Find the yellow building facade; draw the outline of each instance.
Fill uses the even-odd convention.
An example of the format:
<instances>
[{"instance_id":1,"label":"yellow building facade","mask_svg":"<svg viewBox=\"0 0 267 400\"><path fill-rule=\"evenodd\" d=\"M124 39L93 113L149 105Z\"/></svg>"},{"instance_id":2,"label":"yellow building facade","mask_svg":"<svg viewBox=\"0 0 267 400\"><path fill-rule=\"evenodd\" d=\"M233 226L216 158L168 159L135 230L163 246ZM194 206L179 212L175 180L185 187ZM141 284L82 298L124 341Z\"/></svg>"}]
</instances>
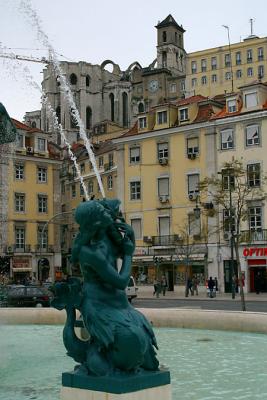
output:
<instances>
[{"instance_id":1,"label":"yellow building facade","mask_svg":"<svg viewBox=\"0 0 267 400\"><path fill-rule=\"evenodd\" d=\"M8 193L5 200L6 204L7 217L2 227L5 231L2 243L2 255L9 262L9 277L16 282L22 282L29 278L35 281L54 280L56 272L61 270L61 257L59 243L59 230L55 224L49 222L58 211L60 195L59 186L59 171L61 162L59 158L59 152L50 151L49 136L39 129L33 129L18 121L12 120L17 129L17 140L15 144L6 145L9 152L6 165L2 165L2 173L8 175L2 192ZM4 209L2 206L2 214Z\"/></svg>"}]
</instances>

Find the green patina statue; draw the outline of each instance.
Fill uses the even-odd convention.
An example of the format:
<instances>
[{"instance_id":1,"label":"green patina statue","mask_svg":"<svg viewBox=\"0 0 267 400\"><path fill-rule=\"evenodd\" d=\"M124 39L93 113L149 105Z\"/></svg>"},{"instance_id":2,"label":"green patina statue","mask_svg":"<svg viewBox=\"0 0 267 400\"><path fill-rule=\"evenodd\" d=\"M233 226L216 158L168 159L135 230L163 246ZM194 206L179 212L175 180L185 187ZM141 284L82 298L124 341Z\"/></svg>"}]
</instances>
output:
<instances>
[{"instance_id":1,"label":"green patina statue","mask_svg":"<svg viewBox=\"0 0 267 400\"><path fill-rule=\"evenodd\" d=\"M118 374L136 374L142 371L158 371L159 363L156 357L155 348L157 348L156 340L151 325L142 314L132 307L128 300L125 292L130 276L132 256L135 248L135 240L132 228L126 224L119 211L119 201L105 199L100 201L94 200L81 203L76 209L75 218L80 228L72 249L72 263L79 263L83 277L83 283L77 278L70 278L65 282L55 283L54 288L54 298L51 304L58 309L66 308L67 318L63 333L64 344L67 350L67 354L80 364L75 372L95 376L110 376ZM80 311L84 326L90 335L89 341L80 340L75 334L76 310ZM118 270L118 260L121 260L121 268Z\"/></svg>"},{"instance_id":2,"label":"green patina statue","mask_svg":"<svg viewBox=\"0 0 267 400\"><path fill-rule=\"evenodd\" d=\"M9 116L5 108L1 102L0 105L0 145L8 143L13 142L16 140L16 129Z\"/></svg>"}]
</instances>

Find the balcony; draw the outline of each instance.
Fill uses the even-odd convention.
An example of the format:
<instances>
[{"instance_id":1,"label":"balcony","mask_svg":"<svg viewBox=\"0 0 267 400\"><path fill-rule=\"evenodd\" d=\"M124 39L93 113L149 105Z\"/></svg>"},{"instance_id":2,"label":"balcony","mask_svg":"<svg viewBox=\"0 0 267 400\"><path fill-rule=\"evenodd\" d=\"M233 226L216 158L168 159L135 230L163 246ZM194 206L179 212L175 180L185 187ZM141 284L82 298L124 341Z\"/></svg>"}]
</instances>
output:
<instances>
[{"instance_id":1,"label":"balcony","mask_svg":"<svg viewBox=\"0 0 267 400\"><path fill-rule=\"evenodd\" d=\"M179 244L177 243L181 243L182 239L178 234L173 234L175 235L154 236L150 236L151 240L150 242L151 246L173 246Z\"/></svg>"},{"instance_id":2,"label":"balcony","mask_svg":"<svg viewBox=\"0 0 267 400\"><path fill-rule=\"evenodd\" d=\"M247 243L262 242L266 242L267 240L267 229L260 229L256 230L252 230L242 231L241 233L240 240L241 244L242 242Z\"/></svg>"},{"instance_id":3,"label":"balcony","mask_svg":"<svg viewBox=\"0 0 267 400\"><path fill-rule=\"evenodd\" d=\"M10 245L6 246L5 251L7 254L20 253L30 253L31 251L31 245L23 245L19 246L15 244Z\"/></svg>"},{"instance_id":4,"label":"balcony","mask_svg":"<svg viewBox=\"0 0 267 400\"><path fill-rule=\"evenodd\" d=\"M39 244L35 246L35 252L42 253L54 253L55 251L55 247L52 245L46 245L42 246Z\"/></svg>"}]
</instances>

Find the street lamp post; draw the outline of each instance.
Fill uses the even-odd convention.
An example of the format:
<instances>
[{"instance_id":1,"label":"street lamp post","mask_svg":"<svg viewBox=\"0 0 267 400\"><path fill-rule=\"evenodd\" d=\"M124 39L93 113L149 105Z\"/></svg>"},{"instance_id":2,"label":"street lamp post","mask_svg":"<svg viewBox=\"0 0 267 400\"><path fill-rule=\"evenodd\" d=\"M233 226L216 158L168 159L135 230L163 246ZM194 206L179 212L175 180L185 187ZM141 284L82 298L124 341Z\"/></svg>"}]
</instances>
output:
<instances>
[{"instance_id":1,"label":"street lamp post","mask_svg":"<svg viewBox=\"0 0 267 400\"><path fill-rule=\"evenodd\" d=\"M230 216L229 214L230 220L230 247L231 257L230 276L230 280L232 296L232 299L235 299L235 282L234 263L234 231L232 203L232 190L230 178L230 171L229 174L229 198Z\"/></svg>"}]
</instances>

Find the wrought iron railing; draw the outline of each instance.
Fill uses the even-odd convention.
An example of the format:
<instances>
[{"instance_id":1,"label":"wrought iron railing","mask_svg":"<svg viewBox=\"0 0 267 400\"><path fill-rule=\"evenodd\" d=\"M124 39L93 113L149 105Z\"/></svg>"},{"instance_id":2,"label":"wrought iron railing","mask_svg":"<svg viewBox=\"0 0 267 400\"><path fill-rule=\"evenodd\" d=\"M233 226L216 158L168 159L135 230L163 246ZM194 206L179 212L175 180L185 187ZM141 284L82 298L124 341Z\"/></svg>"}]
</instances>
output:
<instances>
[{"instance_id":1,"label":"wrought iron railing","mask_svg":"<svg viewBox=\"0 0 267 400\"><path fill-rule=\"evenodd\" d=\"M240 235L240 242L248 243L257 242L263 242L267 241L267 229L259 229L255 230L252 230L242 231Z\"/></svg>"}]
</instances>

